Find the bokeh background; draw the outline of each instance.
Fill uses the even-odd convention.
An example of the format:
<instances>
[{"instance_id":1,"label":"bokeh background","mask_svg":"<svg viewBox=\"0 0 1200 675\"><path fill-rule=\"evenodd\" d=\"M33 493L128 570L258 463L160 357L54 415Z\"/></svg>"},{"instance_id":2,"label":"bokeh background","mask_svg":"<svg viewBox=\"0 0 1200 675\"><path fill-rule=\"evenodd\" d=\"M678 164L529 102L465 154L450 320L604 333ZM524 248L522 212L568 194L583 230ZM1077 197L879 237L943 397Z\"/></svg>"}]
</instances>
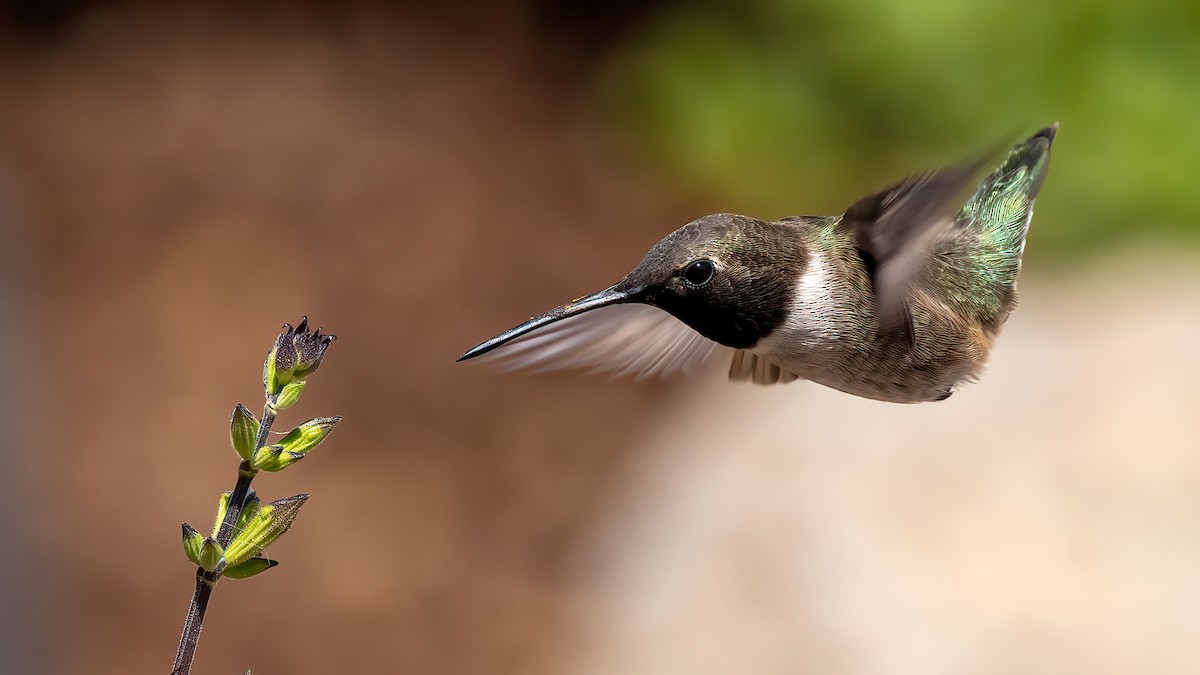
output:
<instances>
[{"instance_id":1,"label":"bokeh background","mask_svg":"<svg viewBox=\"0 0 1200 675\"><path fill-rule=\"evenodd\" d=\"M258 409L260 363L281 323L305 314L340 337L301 401L279 424L331 413L346 419L303 466L255 481L264 498L313 493L294 530L270 551L283 565L252 581L219 585L200 646L196 672L317 673L1189 673L1200 659L1200 250L1200 124L1200 5L1187 0L1038 2L777 0L383 3L184 3L8 0L0 5L0 307L5 319L0 504L0 669L7 673L167 672L193 581L177 540L181 520L202 527L235 477L225 417L238 400ZM523 377L450 363L462 350L536 312L617 280L660 235L705 212L834 213L883 183L1058 120L1063 124L1028 246L1021 301L983 380L940 405L900 406L860 400L806 383L771 389L731 386L719 374L676 383L610 381L570 374Z\"/></svg>"}]
</instances>

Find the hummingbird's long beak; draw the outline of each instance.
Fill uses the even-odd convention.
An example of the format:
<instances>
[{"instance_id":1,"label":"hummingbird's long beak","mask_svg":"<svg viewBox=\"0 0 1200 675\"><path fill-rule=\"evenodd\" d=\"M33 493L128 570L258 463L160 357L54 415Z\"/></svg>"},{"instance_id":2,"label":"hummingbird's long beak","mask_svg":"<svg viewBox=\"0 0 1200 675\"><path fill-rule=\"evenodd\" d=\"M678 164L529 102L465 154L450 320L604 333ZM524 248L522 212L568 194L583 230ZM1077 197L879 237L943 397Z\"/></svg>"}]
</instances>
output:
<instances>
[{"instance_id":1,"label":"hummingbird's long beak","mask_svg":"<svg viewBox=\"0 0 1200 675\"><path fill-rule=\"evenodd\" d=\"M630 302L636 302L645 290L645 286L627 287L621 288L622 284L618 284L594 294L586 296L547 311L530 319L524 323L480 344L461 355L455 362L459 362L480 356L521 336L542 327L601 307Z\"/></svg>"}]
</instances>

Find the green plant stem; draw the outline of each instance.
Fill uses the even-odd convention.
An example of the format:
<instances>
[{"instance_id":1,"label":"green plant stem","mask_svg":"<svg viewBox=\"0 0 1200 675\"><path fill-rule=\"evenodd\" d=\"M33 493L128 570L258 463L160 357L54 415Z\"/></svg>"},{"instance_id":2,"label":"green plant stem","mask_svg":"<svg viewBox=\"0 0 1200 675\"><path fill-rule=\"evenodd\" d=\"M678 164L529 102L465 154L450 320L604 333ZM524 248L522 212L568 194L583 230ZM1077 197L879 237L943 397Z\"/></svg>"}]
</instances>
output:
<instances>
[{"instance_id":1,"label":"green plant stem","mask_svg":"<svg viewBox=\"0 0 1200 675\"><path fill-rule=\"evenodd\" d=\"M173 669L171 675L188 675L193 661L209 600L213 590L220 577L220 572L207 572L198 567L196 585L185 621ZM243 460L239 463L237 480L227 503L226 512L216 537L217 541L223 548L228 546L233 537L235 524L248 496L251 482L257 473L248 461ZM265 446L277 413L275 406L278 396L269 396L265 404L255 445L255 451Z\"/></svg>"},{"instance_id":2,"label":"green plant stem","mask_svg":"<svg viewBox=\"0 0 1200 675\"><path fill-rule=\"evenodd\" d=\"M219 578L219 574L206 572L201 568L197 568L196 585L188 611L172 671L172 675L189 675L195 654L209 600L213 590Z\"/></svg>"},{"instance_id":3,"label":"green plant stem","mask_svg":"<svg viewBox=\"0 0 1200 675\"><path fill-rule=\"evenodd\" d=\"M217 542L224 548L232 540L234 526L248 496L251 482L257 472L251 468L250 462L242 460L238 468L238 478L227 502L225 515L216 537Z\"/></svg>"},{"instance_id":4,"label":"green plant stem","mask_svg":"<svg viewBox=\"0 0 1200 675\"><path fill-rule=\"evenodd\" d=\"M233 537L233 528L244 505L250 488L250 484L257 472L251 466L249 461L243 460L239 465L237 481L228 501L225 515L216 538L218 543L223 547L227 546ZM277 396L269 396L265 404L255 445L254 452L266 445L277 413L275 406Z\"/></svg>"}]
</instances>

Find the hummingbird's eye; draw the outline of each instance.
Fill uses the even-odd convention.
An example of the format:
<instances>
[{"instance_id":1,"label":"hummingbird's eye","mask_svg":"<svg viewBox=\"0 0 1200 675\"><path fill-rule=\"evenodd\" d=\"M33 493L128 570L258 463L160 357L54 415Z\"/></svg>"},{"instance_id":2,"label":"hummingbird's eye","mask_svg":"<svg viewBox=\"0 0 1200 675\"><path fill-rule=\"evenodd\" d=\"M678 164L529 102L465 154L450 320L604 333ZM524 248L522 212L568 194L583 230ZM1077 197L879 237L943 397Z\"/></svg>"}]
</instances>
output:
<instances>
[{"instance_id":1,"label":"hummingbird's eye","mask_svg":"<svg viewBox=\"0 0 1200 675\"><path fill-rule=\"evenodd\" d=\"M715 273L715 266L712 261L705 259L701 259L692 262L684 269L683 276L687 283L696 287L701 287L711 281Z\"/></svg>"}]
</instances>

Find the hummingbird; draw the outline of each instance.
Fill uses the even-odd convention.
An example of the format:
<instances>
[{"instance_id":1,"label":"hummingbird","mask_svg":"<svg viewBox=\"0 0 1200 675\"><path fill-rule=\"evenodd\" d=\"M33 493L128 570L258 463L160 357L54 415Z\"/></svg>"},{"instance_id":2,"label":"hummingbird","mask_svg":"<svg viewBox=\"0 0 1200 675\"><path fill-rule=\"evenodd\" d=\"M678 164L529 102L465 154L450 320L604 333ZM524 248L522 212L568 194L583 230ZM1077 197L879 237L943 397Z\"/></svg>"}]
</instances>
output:
<instances>
[{"instance_id":1,"label":"hummingbird","mask_svg":"<svg viewBox=\"0 0 1200 675\"><path fill-rule=\"evenodd\" d=\"M549 310L465 352L457 361L479 358L512 368L534 369L581 368L621 375L660 376L692 372L709 359L728 358L730 378L765 385L807 380L868 399L904 403L946 400L959 384L978 378L998 333L1016 304L1016 286L1034 202L1046 178L1057 122L1013 147L993 171L979 179L998 151L979 159L909 177L854 203L841 216L790 216L772 222L730 213L709 214L682 226L653 245L640 263L616 284Z\"/></svg>"}]
</instances>

